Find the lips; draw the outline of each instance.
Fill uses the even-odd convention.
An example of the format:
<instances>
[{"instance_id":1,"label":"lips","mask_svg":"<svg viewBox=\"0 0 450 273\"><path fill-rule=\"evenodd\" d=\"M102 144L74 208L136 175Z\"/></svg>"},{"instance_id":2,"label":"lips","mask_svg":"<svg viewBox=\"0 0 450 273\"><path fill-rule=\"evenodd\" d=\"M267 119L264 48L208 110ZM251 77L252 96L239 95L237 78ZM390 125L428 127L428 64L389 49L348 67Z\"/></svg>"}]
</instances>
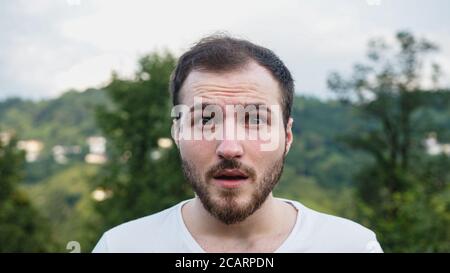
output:
<instances>
[{"instance_id":1,"label":"lips","mask_svg":"<svg viewBox=\"0 0 450 273\"><path fill-rule=\"evenodd\" d=\"M231 169L226 170L223 170L214 175L214 178L221 179L235 180L244 179L248 178L248 175L247 175L243 172L237 169Z\"/></svg>"},{"instance_id":2,"label":"lips","mask_svg":"<svg viewBox=\"0 0 450 273\"><path fill-rule=\"evenodd\" d=\"M217 174L213 176L214 180L221 186L227 188L232 188L239 187L240 185L248 180L249 176L245 173L237 169L225 169L227 170L222 170L217 173Z\"/></svg>"}]
</instances>

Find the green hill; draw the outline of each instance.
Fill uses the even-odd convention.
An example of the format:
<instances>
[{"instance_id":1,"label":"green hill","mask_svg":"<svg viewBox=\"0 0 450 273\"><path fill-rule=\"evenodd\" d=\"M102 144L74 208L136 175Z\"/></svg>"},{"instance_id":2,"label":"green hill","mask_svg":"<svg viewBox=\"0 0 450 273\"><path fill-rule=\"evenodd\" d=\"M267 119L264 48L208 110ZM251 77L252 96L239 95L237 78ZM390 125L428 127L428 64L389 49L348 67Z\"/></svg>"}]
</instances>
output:
<instances>
[{"instance_id":1,"label":"green hill","mask_svg":"<svg viewBox=\"0 0 450 273\"><path fill-rule=\"evenodd\" d=\"M44 142L46 148L59 144L64 145L82 145L86 142L84 137L100 133L95 124L94 112L96 105L107 103L107 98L102 90L90 89L83 92L69 91L55 99L45 100L36 102L14 98L8 99L0 103L0 127L3 130L13 130L19 135L21 139L37 139Z\"/></svg>"},{"instance_id":2,"label":"green hill","mask_svg":"<svg viewBox=\"0 0 450 273\"><path fill-rule=\"evenodd\" d=\"M13 130L17 133L20 139L36 139L44 142L44 148L39 161L27 165L27 182L34 183L56 173L66 167L55 164L51 152L52 147L56 145L80 145L82 152L72 163L81 162L87 152L86 137L102 134L95 122L95 108L99 105L110 104L103 90L89 89L83 92L69 91L54 99L44 100L37 102L15 98L8 99L0 103L0 130L5 131ZM349 149L339 141L339 137L348 133L357 125L366 122L353 114L353 106L349 104L345 105L335 101L322 101L316 98L296 96L294 100L293 112L294 122L294 143L287 159L287 165L298 175L308 177L320 185L333 188L350 185L353 174L366 159L364 155ZM428 102L434 106L417 113L422 118L432 120L435 127L429 129L438 132L440 142L450 142L450 136L446 133L450 131L450 97L447 92L427 93Z\"/></svg>"}]
</instances>

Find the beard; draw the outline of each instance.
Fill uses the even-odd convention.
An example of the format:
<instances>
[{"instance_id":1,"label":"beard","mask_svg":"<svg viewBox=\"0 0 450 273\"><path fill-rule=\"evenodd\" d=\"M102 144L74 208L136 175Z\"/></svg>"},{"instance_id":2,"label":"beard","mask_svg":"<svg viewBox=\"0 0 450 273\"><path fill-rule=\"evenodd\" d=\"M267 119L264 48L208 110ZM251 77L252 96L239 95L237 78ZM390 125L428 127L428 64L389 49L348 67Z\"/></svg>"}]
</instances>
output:
<instances>
[{"instance_id":1,"label":"beard","mask_svg":"<svg viewBox=\"0 0 450 273\"><path fill-rule=\"evenodd\" d=\"M188 161L181 159L183 173L186 179L193 189L199 198L203 206L210 214L223 223L229 225L238 223L244 220L258 210L267 198L279 181L283 170L285 157L283 153L282 157L274 161L272 165L262 174L258 182L257 175L253 168L246 166L236 159L223 159L217 164L211 167L206 173L203 179L195 167L191 165ZM220 190L214 197L211 191L212 186L210 182L216 172L226 169L233 169L235 168L244 171L248 176L248 181L245 183L254 183L253 193L251 192L250 200L243 204L240 204L237 199L243 194L241 188L235 188Z\"/></svg>"}]
</instances>

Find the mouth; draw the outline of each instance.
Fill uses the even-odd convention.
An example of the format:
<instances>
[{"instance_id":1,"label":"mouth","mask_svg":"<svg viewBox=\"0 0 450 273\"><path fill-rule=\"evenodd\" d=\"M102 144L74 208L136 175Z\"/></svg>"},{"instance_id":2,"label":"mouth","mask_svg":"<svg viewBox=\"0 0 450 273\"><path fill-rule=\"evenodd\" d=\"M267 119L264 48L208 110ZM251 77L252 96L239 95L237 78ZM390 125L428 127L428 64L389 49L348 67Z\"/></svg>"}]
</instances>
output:
<instances>
[{"instance_id":1,"label":"mouth","mask_svg":"<svg viewBox=\"0 0 450 273\"><path fill-rule=\"evenodd\" d=\"M249 176L243 172L237 169L227 169L219 172L215 175L213 177L214 182L220 186L224 188L236 188L247 182L249 180Z\"/></svg>"}]
</instances>

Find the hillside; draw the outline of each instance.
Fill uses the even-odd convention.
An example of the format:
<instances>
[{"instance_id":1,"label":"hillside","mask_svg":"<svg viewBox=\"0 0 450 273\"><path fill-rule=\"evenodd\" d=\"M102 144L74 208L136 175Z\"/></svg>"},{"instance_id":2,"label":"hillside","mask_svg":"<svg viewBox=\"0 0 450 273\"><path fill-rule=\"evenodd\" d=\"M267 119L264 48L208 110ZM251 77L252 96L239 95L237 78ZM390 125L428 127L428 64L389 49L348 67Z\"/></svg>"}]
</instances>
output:
<instances>
[{"instance_id":1,"label":"hillside","mask_svg":"<svg viewBox=\"0 0 450 273\"><path fill-rule=\"evenodd\" d=\"M19 135L21 139L38 139L44 142L47 148L58 144L67 145L83 145L86 136L94 135L100 133L95 124L94 110L97 105L106 103L107 99L101 90L89 89L83 92L69 91L55 99L45 100L37 102L15 98L8 99L0 103L0 127L3 130L13 130Z\"/></svg>"},{"instance_id":2,"label":"hillside","mask_svg":"<svg viewBox=\"0 0 450 273\"><path fill-rule=\"evenodd\" d=\"M86 140L89 136L102 135L95 122L95 109L98 105L109 104L109 100L105 95L103 90L89 89L83 92L69 91L57 98L36 102L14 98L0 102L0 131L15 131L20 139L36 139L43 142L44 146L38 161L27 164L27 182L36 182L49 177L68 166L55 164L52 154L52 148L56 145L80 145L82 154L72 157L72 163L83 161L84 156L88 151ZM296 96L294 100L293 112L294 124L293 128L294 136L294 143L287 159L287 164L298 175L309 177L321 185L333 188L351 184L351 178L354 172L367 157L343 145L339 138L351 132L356 125L367 122L353 114L352 105L344 105L336 101L323 101L310 97ZM417 112L417 119L433 120L434 127L429 129L438 132L438 137L441 142L450 142L450 137L448 133L450 129L450 99L449 92L427 93L428 102L434 107Z\"/></svg>"}]
</instances>

